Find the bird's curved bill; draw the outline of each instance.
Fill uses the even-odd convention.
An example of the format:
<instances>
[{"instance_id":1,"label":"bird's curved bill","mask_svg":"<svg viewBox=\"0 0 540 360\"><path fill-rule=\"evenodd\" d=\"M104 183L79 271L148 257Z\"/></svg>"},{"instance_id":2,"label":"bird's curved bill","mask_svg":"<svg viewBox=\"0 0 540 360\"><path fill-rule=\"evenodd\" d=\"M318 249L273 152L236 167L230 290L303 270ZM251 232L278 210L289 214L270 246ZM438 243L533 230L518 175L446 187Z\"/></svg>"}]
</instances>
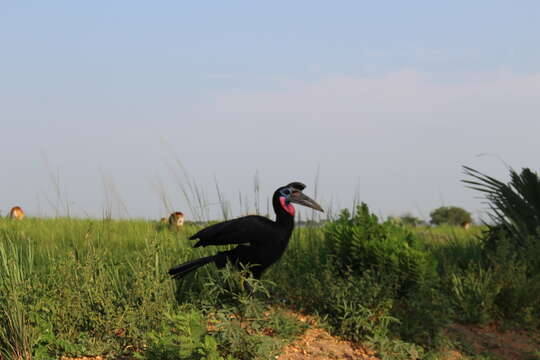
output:
<instances>
[{"instance_id":1,"label":"bird's curved bill","mask_svg":"<svg viewBox=\"0 0 540 360\"><path fill-rule=\"evenodd\" d=\"M289 200L290 202L305 206L319 211L324 212L324 211L320 205L312 199L306 195L299 191L297 192L293 192Z\"/></svg>"}]
</instances>

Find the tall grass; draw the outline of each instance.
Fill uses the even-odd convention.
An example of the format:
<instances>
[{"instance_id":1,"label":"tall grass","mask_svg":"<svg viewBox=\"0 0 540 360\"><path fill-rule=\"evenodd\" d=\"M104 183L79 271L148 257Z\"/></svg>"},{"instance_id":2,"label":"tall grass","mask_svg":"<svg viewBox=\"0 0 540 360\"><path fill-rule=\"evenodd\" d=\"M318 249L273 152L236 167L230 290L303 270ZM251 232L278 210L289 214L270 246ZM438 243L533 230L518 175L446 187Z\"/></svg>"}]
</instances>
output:
<instances>
[{"instance_id":1,"label":"tall grass","mask_svg":"<svg viewBox=\"0 0 540 360\"><path fill-rule=\"evenodd\" d=\"M34 337L33 329L27 324L28 320L28 313L25 308L25 301L26 291L30 285L27 280L32 270L33 260L32 251L31 247L24 247L17 244L25 239L13 236L15 234L9 234L8 241L4 243L0 243L0 273L2 276L0 279L0 304L2 313L0 315L0 352L2 358L11 359L30 359Z\"/></svg>"}]
</instances>

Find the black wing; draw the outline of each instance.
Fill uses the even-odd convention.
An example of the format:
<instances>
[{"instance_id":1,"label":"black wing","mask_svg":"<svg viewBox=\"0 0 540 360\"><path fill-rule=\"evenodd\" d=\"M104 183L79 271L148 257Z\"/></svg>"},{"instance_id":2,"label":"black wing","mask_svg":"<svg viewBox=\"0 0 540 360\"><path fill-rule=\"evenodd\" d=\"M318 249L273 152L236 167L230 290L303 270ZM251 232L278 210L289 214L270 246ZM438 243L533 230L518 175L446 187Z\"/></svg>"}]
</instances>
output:
<instances>
[{"instance_id":1,"label":"black wing","mask_svg":"<svg viewBox=\"0 0 540 360\"><path fill-rule=\"evenodd\" d=\"M276 223L269 219L261 216L251 215L215 224L201 230L188 239L200 239L193 247L213 245L225 245L230 244L257 243L266 241L279 235L279 229L276 228Z\"/></svg>"}]
</instances>

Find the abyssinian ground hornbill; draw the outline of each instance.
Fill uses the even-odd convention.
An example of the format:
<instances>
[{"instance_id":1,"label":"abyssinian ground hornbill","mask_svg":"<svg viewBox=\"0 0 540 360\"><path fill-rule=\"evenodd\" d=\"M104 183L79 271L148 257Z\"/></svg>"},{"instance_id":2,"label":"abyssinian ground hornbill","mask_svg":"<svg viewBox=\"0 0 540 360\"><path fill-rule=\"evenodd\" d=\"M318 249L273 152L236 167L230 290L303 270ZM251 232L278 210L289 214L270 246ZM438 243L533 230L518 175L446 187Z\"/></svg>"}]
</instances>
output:
<instances>
[{"instance_id":1,"label":"abyssinian ground hornbill","mask_svg":"<svg viewBox=\"0 0 540 360\"><path fill-rule=\"evenodd\" d=\"M293 203L309 207L319 211L323 211L322 207L302 192L306 185L299 182L294 182L279 188L274 192L272 200L273 207L276 214L276 222L265 217L254 215L246 216L216 224L203 229L190 237L190 240L200 239L193 247L216 245L241 244L235 248L227 251L219 252L215 255L194 260L169 269L169 274L175 278L180 278L192 271L202 266L214 262L218 268L223 268L229 260L238 267L249 266L251 272L256 279L260 278L264 270L277 261L282 255L286 249L294 227L294 221L295 209Z\"/></svg>"}]
</instances>

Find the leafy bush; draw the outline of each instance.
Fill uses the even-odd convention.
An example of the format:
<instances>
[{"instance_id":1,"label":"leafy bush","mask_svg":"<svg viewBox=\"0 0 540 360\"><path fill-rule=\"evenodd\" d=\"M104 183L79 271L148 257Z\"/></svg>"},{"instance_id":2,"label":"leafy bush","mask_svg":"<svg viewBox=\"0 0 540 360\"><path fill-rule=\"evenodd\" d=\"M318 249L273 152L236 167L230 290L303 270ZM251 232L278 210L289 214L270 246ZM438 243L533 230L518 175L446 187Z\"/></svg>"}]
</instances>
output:
<instances>
[{"instance_id":1,"label":"leafy bush","mask_svg":"<svg viewBox=\"0 0 540 360\"><path fill-rule=\"evenodd\" d=\"M419 218L416 217L410 213L406 213L400 216L389 216L388 221L396 225L400 225L416 227L417 226L424 225L425 223L424 221Z\"/></svg>"},{"instance_id":2,"label":"leafy bush","mask_svg":"<svg viewBox=\"0 0 540 360\"><path fill-rule=\"evenodd\" d=\"M394 225L389 222L380 224L376 215L370 213L367 204L361 203L353 217L347 210L342 211L339 218L335 221L330 223L325 229L326 253L332 257L336 265L342 273L350 269L353 273L360 274L367 270L374 270L393 278L396 288L401 295L405 295L422 283L433 281L437 277L435 260L419 245L415 236L408 230Z\"/></svg>"},{"instance_id":3,"label":"leafy bush","mask_svg":"<svg viewBox=\"0 0 540 360\"><path fill-rule=\"evenodd\" d=\"M496 235L498 239L490 244L496 247L487 246L484 252L485 260L485 267L492 271L500 289L494 301L496 308L496 315L522 326L536 327L540 326L540 290L540 273L536 263L539 259L540 253L538 246L537 237L530 237L526 239L524 248L516 247L515 239L505 230L488 232L488 236ZM486 240L493 241L493 237Z\"/></svg>"},{"instance_id":4,"label":"leafy bush","mask_svg":"<svg viewBox=\"0 0 540 360\"><path fill-rule=\"evenodd\" d=\"M190 359L197 360L220 360L224 359L218 352L216 339L207 334L205 320L200 312L192 310L186 312L171 314L167 314L166 319L158 330L152 330L146 335L147 341L147 345L143 353L137 353L135 357L141 359L186 360ZM226 359L233 359L231 356Z\"/></svg>"},{"instance_id":5,"label":"leafy bush","mask_svg":"<svg viewBox=\"0 0 540 360\"><path fill-rule=\"evenodd\" d=\"M440 225L444 224L451 225L460 225L466 222L472 223L472 218L470 213L463 209L459 207L451 206L442 206L432 211L430 214L431 219L430 222L435 225Z\"/></svg>"},{"instance_id":6,"label":"leafy bush","mask_svg":"<svg viewBox=\"0 0 540 360\"><path fill-rule=\"evenodd\" d=\"M436 343L442 328L448 321L448 303L439 288L435 261L418 240L408 229L394 225L389 222L380 224L376 216L369 213L367 205L361 204L353 216L345 209L337 220L327 223L323 229L325 239L311 238L299 254L297 249L285 253L285 259L277 265L271 273L279 285L278 290L294 304L301 304L303 309L319 314L329 325L334 332L355 341L369 341L385 358L400 358L398 352L405 358L414 358L414 354L422 354L421 348L404 340L430 346Z\"/></svg>"},{"instance_id":7,"label":"leafy bush","mask_svg":"<svg viewBox=\"0 0 540 360\"><path fill-rule=\"evenodd\" d=\"M493 313L495 299L501 289L490 269L484 269L477 264L472 264L467 270L461 273L456 273L452 275L452 300L457 310L458 317L464 322L475 323L485 323L490 319Z\"/></svg>"},{"instance_id":8,"label":"leafy bush","mask_svg":"<svg viewBox=\"0 0 540 360\"><path fill-rule=\"evenodd\" d=\"M397 340L393 325L399 328L401 321L392 315L392 311L399 305L396 300L395 279L367 269L363 274L344 273L340 276L336 276L335 266L329 262L327 264L312 268L295 274L293 278L281 278L278 290L282 296L287 296L287 300L295 304L301 304L301 310L317 314L333 333L357 342L370 342L379 353L388 355L394 353L390 358L400 358L395 353L399 349L404 350L403 354L410 352L420 351L416 345ZM293 272L292 264L286 261L279 274L287 274L286 268ZM319 247L322 252L324 247Z\"/></svg>"}]
</instances>

